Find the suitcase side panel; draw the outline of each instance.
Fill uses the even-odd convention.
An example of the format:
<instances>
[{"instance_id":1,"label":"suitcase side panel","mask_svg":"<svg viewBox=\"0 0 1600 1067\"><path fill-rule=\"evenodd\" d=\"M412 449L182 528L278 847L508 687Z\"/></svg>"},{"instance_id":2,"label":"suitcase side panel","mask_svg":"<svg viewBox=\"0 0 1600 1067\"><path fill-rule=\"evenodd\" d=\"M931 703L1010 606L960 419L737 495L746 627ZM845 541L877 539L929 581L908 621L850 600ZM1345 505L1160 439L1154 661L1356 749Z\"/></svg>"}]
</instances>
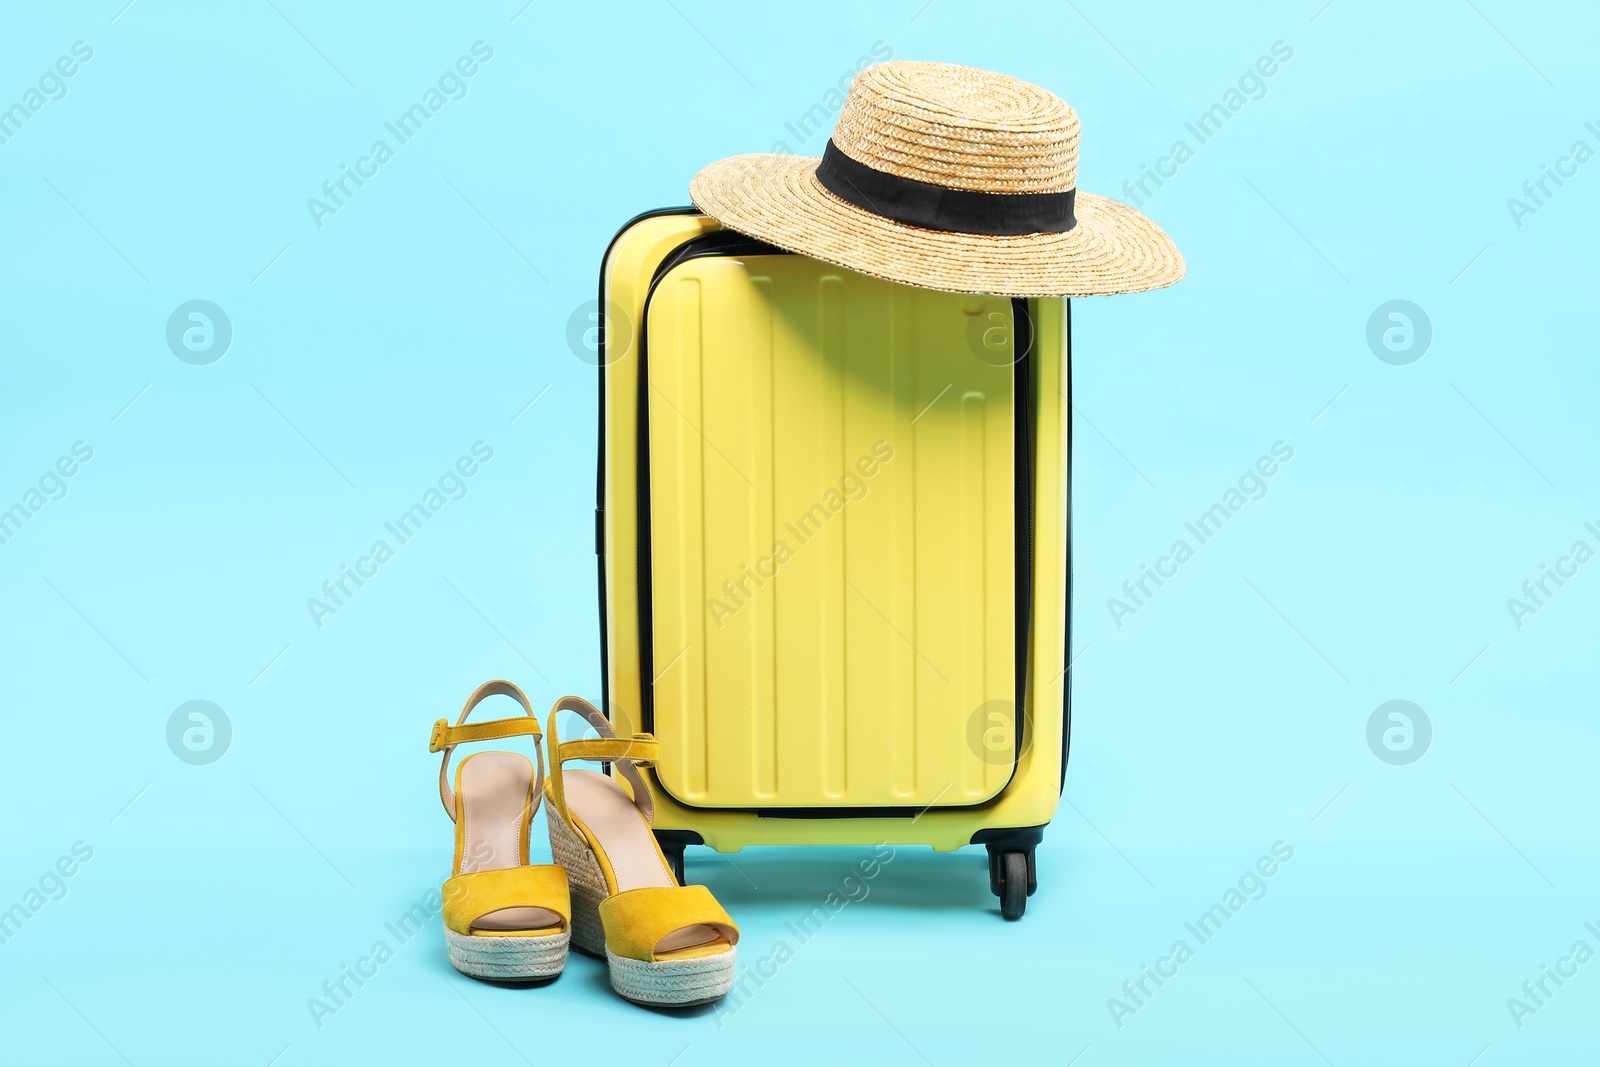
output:
<instances>
[{"instance_id":1,"label":"suitcase side panel","mask_svg":"<svg viewBox=\"0 0 1600 1067\"><path fill-rule=\"evenodd\" d=\"M682 243L720 228L714 221L698 213L647 218L634 223L616 237L602 265L601 306L606 309L605 348L601 374L601 432L605 443L601 453L599 539L603 582L602 641L605 677L605 710L621 735L641 730L641 660L637 555L639 517L635 492L638 412L639 327L646 295L657 264Z\"/></svg>"},{"instance_id":2,"label":"suitcase side panel","mask_svg":"<svg viewBox=\"0 0 1600 1067\"><path fill-rule=\"evenodd\" d=\"M971 805L994 797L1013 775L1015 687L1012 368L979 361L967 344L969 322L996 302L893 285L798 256L692 259L660 278L648 312L647 392L650 406L652 631L655 664L654 726L663 744L662 785L696 807L799 808Z\"/></svg>"},{"instance_id":3,"label":"suitcase side panel","mask_svg":"<svg viewBox=\"0 0 1600 1067\"><path fill-rule=\"evenodd\" d=\"M1034 591L1023 750L1010 783L995 800L978 807L931 810L919 818L783 819L757 817L751 813L683 807L645 770L656 805L655 828L687 834L727 853L752 844L927 844L939 850L959 849L985 828L1038 827L1050 822L1058 803L1063 772L1067 563L1068 333L1065 302L1057 300L1031 301L1035 329L1034 402L1036 439ZM637 515L634 509L637 403L636 336L609 355L604 380L604 513L601 518L602 567L606 580L606 667L611 713L620 733L639 728L640 684L636 578ZM618 238L604 269L606 297L637 323L655 266L677 245L719 227L701 215L643 222Z\"/></svg>"}]
</instances>

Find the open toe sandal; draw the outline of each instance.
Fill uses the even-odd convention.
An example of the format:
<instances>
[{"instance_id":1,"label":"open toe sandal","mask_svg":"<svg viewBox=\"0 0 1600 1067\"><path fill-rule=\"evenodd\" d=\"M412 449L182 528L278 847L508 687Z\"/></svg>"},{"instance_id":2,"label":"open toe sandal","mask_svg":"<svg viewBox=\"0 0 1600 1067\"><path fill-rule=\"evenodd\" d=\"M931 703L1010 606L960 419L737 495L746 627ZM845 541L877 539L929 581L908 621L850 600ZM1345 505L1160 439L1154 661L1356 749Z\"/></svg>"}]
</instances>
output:
<instances>
[{"instance_id":1,"label":"open toe sandal","mask_svg":"<svg viewBox=\"0 0 1600 1067\"><path fill-rule=\"evenodd\" d=\"M529 865L529 830L542 798L545 771L539 724L525 694L509 681L487 681L471 695L454 726L440 718L433 727L428 751L443 753L439 784L441 801L455 824L453 875L444 883L442 909L449 960L462 973L478 978L507 981L553 978L562 971L568 952L571 914L566 874L558 864ZM464 758L457 768L454 789L449 785L448 766L456 745L516 736L532 737L538 767L519 752L483 751ZM524 715L469 724L465 721L479 703L493 695L510 696L522 706Z\"/></svg>"},{"instance_id":2,"label":"open toe sandal","mask_svg":"<svg viewBox=\"0 0 1600 1067\"><path fill-rule=\"evenodd\" d=\"M683 1006L716 1000L729 991L734 978L738 928L704 885L680 886L651 832L652 796L635 766L654 763L658 744L648 733L618 739L606 717L586 700L569 695L556 702L548 720L551 762L548 790L552 811L547 819L554 857L567 871L572 897L572 942L576 949L607 958L612 988L629 1001L658 1006ZM581 714L601 736L559 742L556 717L563 709ZM563 763L573 760L607 761L615 768L618 779L590 770L563 771Z\"/></svg>"}]
</instances>

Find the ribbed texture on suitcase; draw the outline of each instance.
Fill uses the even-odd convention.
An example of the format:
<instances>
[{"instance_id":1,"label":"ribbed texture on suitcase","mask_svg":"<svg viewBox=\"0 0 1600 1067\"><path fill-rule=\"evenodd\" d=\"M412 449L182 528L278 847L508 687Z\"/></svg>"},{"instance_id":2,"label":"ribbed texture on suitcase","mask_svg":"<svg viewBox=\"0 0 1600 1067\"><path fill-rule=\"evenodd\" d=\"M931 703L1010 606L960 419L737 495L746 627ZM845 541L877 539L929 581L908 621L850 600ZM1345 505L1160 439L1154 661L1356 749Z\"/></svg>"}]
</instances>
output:
<instances>
[{"instance_id":1,"label":"ribbed texture on suitcase","mask_svg":"<svg viewBox=\"0 0 1600 1067\"><path fill-rule=\"evenodd\" d=\"M980 340L1002 302L912 289L834 269L801 256L694 259L669 271L657 287L648 316L650 528L655 731L662 743L661 782L678 799L708 807L946 806L981 802L1003 789L1014 770L1012 723L1015 681L1014 443L1012 369Z\"/></svg>"}]
</instances>

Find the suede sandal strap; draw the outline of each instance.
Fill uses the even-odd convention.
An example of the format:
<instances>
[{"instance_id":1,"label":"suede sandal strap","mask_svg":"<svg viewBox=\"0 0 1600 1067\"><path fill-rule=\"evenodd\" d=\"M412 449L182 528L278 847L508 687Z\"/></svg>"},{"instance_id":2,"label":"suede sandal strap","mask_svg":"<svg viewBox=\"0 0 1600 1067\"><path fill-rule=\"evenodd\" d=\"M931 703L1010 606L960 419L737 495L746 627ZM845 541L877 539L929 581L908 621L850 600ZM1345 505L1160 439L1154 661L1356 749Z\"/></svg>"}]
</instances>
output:
<instances>
[{"instance_id":1,"label":"suede sandal strap","mask_svg":"<svg viewBox=\"0 0 1600 1067\"><path fill-rule=\"evenodd\" d=\"M436 720L430 736L429 752L442 752L439 785L441 802L453 821L457 816L457 797L449 782L448 769L452 751L460 744L518 736L542 737L537 718L526 695L513 683L503 680L491 680L480 685L467 700L455 724L451 725L444 719ZM522 706L524 715L470 724L466 723L467 718L480 703L491 696L509 696ZM532 807L527 815L531 819L542 799L545 774L545 765L542 747L535 743L537 771L534 783Z\"/></svg>"},{"instance_id":2,"label":"suede sandal strap","mask_svg":"<svg viewBox=\"0 0 1600 1067\"><path fill-rule=\"evenodd\" d=\"M706 886L695 884L686 886L664 886L637 888L610 895L600 903L599 908L607 947L613 955L654 963L656 947L670 934L690 926L703 925L715 929L731 944L738 944L738 928Z\"/></svg>"},{"instance_id":3,"label":"suede sandal strap","mask_svg":"<svg viewBox=\"0 0 1600 1067\"><path fill-rule=\"evenodd\" d=\"M443 887L442 915L446 928L460 934L472 934L474 922L494 912L511 908L541 908L558 915L563 929L570 926L571 913L569 887L565 869L552 863L477 871L454 876L446 880Z\"/></svg>"},{"instance_id":4,"label":"suede sandal strap","mask_svg":"<svg viewBox=\"0 0 1600 1067\"><path fill-rule=\"evenodd\" d=\"M552 760L563 762L573 760L616 761L628 761L637 766L651 765L656 761L659 749L658 742L649 734L636 734L631 738L616 738L580 739L563 742L553 747Z\"/></svg>"},{"instance_id":5,"label":"suede sandal strap","mask_svg":"<svg viewBox=\"0 0 1600 1067\"><path fill-rule=\"evenodd\" d=\"M461 744L519 736L542 737L542 731L536 719L528 716L521 716L452 726L443 717L435 722L429 744L429 752L439 752L446 748Z\"/></svg>"},{"instance_id":6,"label":"suede sandal strap","mask_svg":"<svg viewBox=\"0 0 1600 1067\"><path fill-rule=\"evenodd\" d=\"M591 760L608 761L628 784L634 803L648 825L653 819L653 798L636 766L654 764L659 752L659 744L650 733L636 734L629 738L619 738L607 717L585 699L575 696L564 696L553 705L547 721L547 731L552 755L548 791L552 805L581 841L584 836L570 817L562 787L562 763L571 760ZM562 742L558 738L557 717L560 711L572 711L583 717L601 736Z\"/></svg>"}]
</instances>

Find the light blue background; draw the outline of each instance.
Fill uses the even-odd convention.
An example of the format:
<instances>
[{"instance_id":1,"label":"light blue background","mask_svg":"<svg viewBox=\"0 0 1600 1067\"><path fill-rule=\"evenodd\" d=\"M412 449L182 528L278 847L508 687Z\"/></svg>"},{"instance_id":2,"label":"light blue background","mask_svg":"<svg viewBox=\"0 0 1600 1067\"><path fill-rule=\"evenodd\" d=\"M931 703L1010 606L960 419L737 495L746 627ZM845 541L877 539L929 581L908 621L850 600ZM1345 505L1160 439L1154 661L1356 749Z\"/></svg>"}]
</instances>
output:
<instances>
[{"instance_id":1,"label":"light blue background","mask_svg":"<svg viewBox=\"0 0 1600 1067\"><path fill-rule=\"evenodd\" d=\"M1594 637L1600 570L1589 566L1519 630L1505 602L1599 520L1594 304L1600 163L1589 163L1518 229L1505 202L1581 138L1599 150L1594 12L1579 4L1320 2L981 5L950 0L733 7L704 2L345 5L110 1L5 6L0 43L0 105L16 101L79 39L95 56L0 151L5 224L0 270L0 507L16 501L79 439L95 456L0 552L6 727L0 908L11 906L78 840L94 855L0 951L0 1037L7 1061L134 1064L515 1063L624 1054L638 1063L871 1062L962 1064L1009 1052L1053 1064L1535 1064L1593 1052L1600 962L1590 963L1519 1030L1505 1003L1600 921ZM1000 921L980 849L947 856L907 847L737 1012L649 1013L614 999L593 959L541 990L491 988L454 974L435 921L319 1030L305 1004L446 873L449 838L423 739L483 678L512 677L537 701L599 690L592 543L595 374L565 342L612 232L638 210L685 202L688 178L716 157L799 142L785 130L881 40L897 55L996 68L1051 88L1077 107L1084 125L1080 186L1114 196L1279 40L1295 54L1146 206L1186 253L1189 277L1168 292L1076 303L1076 726L1066 799L1039 855L1040 888L1019 925ZM692 852L689 865L744 925L743 959L754 964L865 855L851 850ZM1104 604L1279 439L1296 451L1270 485L1120 630ZM480 439L495 458L319 630L304 604ZM1121 1029L1107 1010L1112 998L1280 839L1295 858ZM305 204L480 39L495 57L320 230ZM225 307L236 336L220 363L191 367L166 348L167 316L191 298ZM219 763L190 767L166 747L167 716L193 698L223 706L235 735ZM1367 317L1391 298L1423 306L1435 337L1420 363L1391 367L1366 346ZM1367 717L1391 698L1424 707L1435 737L1420 762L1393 767L1367 749Z\"/></svg>"}]
</instances>

